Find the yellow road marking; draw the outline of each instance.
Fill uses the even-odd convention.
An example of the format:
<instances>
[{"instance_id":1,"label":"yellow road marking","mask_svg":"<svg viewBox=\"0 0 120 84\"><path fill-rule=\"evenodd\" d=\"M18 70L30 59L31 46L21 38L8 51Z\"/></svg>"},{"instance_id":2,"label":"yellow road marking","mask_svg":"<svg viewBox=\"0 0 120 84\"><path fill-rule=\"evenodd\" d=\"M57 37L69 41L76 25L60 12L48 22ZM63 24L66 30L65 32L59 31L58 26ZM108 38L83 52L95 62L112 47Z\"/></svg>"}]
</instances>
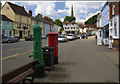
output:
<instances>
[{"instance_id":1,"label":"yellow road marking","mask_svg":"<svg viewBox=\"0 0 120 84\"><path fill-rule=\"evenodd\" d=\"M21 54L16 54L11 56L10 56L0 59L1 60L3 60L8 59L19 55ZM23 54L25 54L34 50L32 50L22 53Z\"/></svg>"},{"instance_id":2,"label":"yellow road marking","mask_svg":"<svg viewBox=\"0 0 120 84\"><path fill-rule=\"evenodd\" d=\"M20 48L13 48L11 49L7 49L10 50L18 50Z\"/></svg>"},{"instance_id":3,"label":"yellow road marking","mask_svg":"<svg viewBox=\"0 0 120 84\"><path fill-rule=\"evenodd\" d=\"M26 54L28 52L25 52L21 54Z\"/></svg>"},{"instance_id":4,"label":"yellow road marking","mask_svg":"<svg viewBox=\"0 0 120 84\"><path fill-rule=\"evenodd\" d=\"M3 60L8 59L19 55L21 54L16 54L11 56L10 56L0 59Z\"/></svg>"}]
</instances>

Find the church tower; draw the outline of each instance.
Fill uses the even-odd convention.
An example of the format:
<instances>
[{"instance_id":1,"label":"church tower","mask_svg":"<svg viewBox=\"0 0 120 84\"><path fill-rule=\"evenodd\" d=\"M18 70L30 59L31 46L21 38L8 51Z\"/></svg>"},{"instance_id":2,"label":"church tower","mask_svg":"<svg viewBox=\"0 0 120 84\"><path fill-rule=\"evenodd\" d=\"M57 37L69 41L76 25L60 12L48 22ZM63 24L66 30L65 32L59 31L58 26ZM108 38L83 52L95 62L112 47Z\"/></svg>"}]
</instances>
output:
<instances>
[{"instance_id":1,"label":"church tower","mask_svg":"<svg viewBox=\"0 0 120 84\"><path fill-rule=\"evenodd\" d=\"M73 10L73 6L72 4L71 11L71 16L74 17Z\"/></svg>"}]
</instances>

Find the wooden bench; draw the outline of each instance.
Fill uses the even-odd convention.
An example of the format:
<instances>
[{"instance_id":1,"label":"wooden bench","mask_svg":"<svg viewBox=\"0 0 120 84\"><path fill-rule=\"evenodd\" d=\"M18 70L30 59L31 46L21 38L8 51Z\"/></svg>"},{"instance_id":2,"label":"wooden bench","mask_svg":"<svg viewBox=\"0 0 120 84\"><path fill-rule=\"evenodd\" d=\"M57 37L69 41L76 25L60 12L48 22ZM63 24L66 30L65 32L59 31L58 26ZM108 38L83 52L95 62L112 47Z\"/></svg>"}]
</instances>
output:
<instances>
[{"instance_id":1,"label":"wooden bench","mask_svg":"<svg viewBox=\"0 0 120 84\"><path fill-rule=\"evenodd\" d=\"M40 59L37 59L33 61L18 68L3 75L2 78L2 83L12 83L10 84L19 83L20 82L25 83L27 77L31 76L32 78L32 79L28 81L31 83L33 83L34 75L35 65L39 63L38 60Z\"/></svg>"}]
</instances>

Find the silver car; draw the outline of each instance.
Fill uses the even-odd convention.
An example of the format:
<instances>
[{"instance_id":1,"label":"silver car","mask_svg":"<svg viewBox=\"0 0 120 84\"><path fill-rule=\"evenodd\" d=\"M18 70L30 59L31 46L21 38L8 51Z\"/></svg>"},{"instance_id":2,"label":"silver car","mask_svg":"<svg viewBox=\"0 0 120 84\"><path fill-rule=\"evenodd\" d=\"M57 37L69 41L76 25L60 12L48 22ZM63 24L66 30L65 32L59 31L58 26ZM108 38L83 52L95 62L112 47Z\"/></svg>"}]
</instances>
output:
<instances>
[{"instance_id":1,"label":"silver car","mask_svg":"<svg viewBox=\"0 0 120 84\"><path fill-rule=\"evenodd\" d=\"M61 42L67 42L68 40L66 36L62 35L58 35L58 41Z\"/></svg>"},{"instance_id":2,"label":"silver car","mask_svg":"<svg viewBox=\"0 0 120 84\"><path fill-rule=\"evenodd\" d=\"M68 34L67 37L68 40L74 40L75 39L75 35L73 34Z\"/></svg>"},{"instance_id":3,"label":"silver car","mask_svg":"<svg viewBox=\"0 0 120 84\"><path fill-rule=\"evenodd\" d=\"M2 38L2 43L9 43L18 42L19 40L20 39L13 37L15 36L5 36L3 37Z\"/></svg>"}]
</instances>

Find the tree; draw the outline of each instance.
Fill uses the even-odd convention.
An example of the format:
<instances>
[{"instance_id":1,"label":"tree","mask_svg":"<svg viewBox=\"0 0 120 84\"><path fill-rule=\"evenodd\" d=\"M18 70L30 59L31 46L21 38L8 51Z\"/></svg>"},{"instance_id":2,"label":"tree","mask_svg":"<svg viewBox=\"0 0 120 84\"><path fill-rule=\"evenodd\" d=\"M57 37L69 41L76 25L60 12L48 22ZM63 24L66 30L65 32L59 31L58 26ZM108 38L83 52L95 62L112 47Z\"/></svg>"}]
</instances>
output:
<instances>
[{"instance_id":1,"label":"tree","mask_svg":"<svg viewBox=\"0 0 120 84\"><path fill-rule=\"evenodd\" d=\"M85 20L85 24L93 24L97 22L97 18L98 14L95 15L91 17L86 21Z\"/></svg>"},{"instance_id":2,"label":"tree","mask_svg":"<svg viewBox=\"0 0 120 84\"><path fill-rule=\"evenodd\" d=\"M63 27L63 23L60 19L56 19L55 22L56 25Z\"/></svg>"},{"instance_id":3,"label":"tree","mask_svg":"<svg viewBox=\"0 0 120 84\"><path fill-rule=\"evenodd\" d=\"M74 20L75 22L76 18L71 16L66 16L64 19L64 23L67 19L68 22L72 22Z\"/></svg>"},{"instance_id":4,"label":"tree","mask_svg":"<svg viewBox=\"0 0 120 84\"><path fill-rule=\"evenodd\" d=\"M61 34L64 30L64 28L61 28L60 30Z\"/></svg>"}]
</instances>

